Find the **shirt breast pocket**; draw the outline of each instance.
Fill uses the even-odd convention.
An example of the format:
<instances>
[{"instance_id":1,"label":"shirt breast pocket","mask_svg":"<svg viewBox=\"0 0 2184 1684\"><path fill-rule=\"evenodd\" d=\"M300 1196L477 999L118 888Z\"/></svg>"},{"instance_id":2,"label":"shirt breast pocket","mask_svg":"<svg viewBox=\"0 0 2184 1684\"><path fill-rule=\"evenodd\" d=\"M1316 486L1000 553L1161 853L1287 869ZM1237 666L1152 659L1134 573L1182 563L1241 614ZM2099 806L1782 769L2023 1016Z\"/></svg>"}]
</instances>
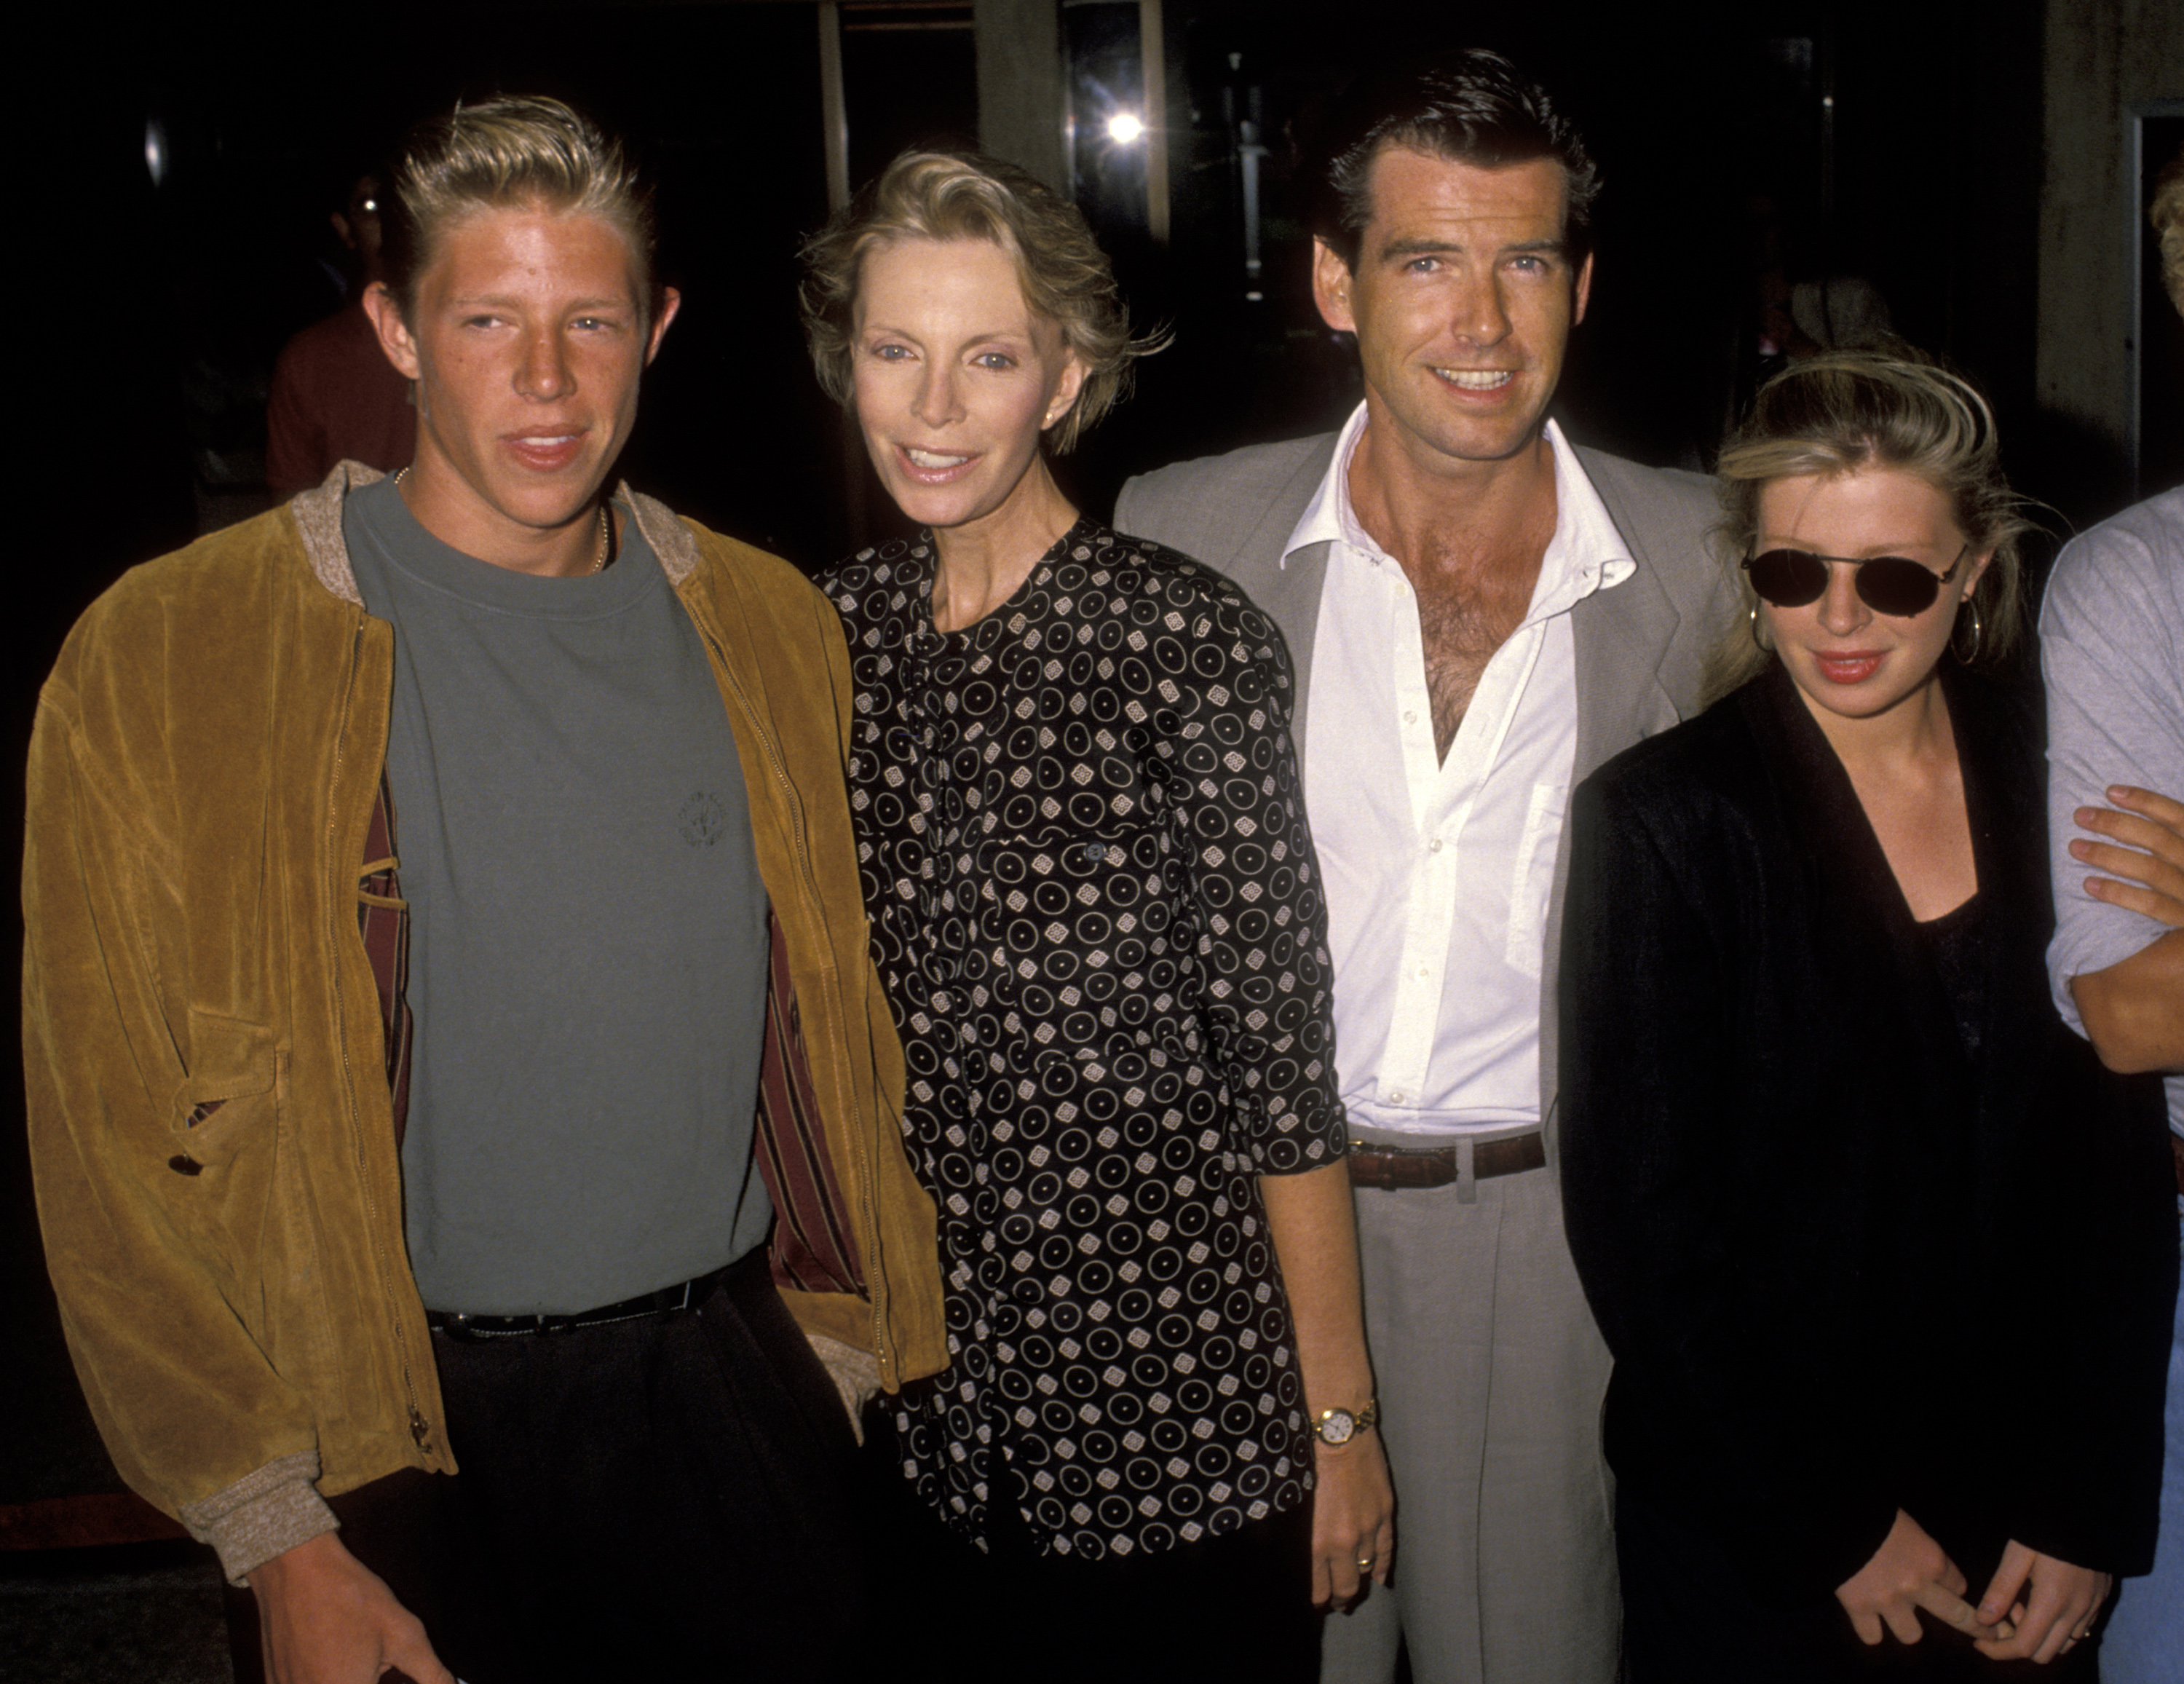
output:
<instances>
[{"instance_id":1,"label":"shirt breast pocket","mask_svg":"<svg viewBox=\"0 0 2184 1684\"><path fill-rule=\"evenodd\" d=\"M1569 790L1567 781L1534 784L1527 806L1512 863L1509 914L1504 956L1508 966L1535 981L1542 976L1547 910Z\"/></svg>"}]
</instances>

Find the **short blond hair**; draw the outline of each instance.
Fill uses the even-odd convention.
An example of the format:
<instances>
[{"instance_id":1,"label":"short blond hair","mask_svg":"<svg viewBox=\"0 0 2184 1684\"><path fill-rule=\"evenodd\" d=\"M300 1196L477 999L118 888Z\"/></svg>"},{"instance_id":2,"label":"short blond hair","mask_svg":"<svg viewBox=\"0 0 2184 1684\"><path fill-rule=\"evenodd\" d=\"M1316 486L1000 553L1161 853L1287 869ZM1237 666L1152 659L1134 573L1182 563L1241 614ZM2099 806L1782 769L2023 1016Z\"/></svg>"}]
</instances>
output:
<instances>
[{"instance_id":1,"label":"short blond hair","mask_svg":"<svg viewBox=\"0 0 2184 1684\"><path fill-rule=\"evenodd\" d=\"M1128 390L1133 361L1167 343L1165 333L1134 340L1111 265L1078 209L1026 171L1004 161L971 152L911 150L899 156L801 249L805 272L799 298L807 341L822 388L845 406L851 400L854 320L862 262L875 248L895 239L979 240L998 247L1012 259L1032 313L1056 323L1085 372L1080 391L1067 415L1050 432L1054 450L1065 454Z\"/></svg>"},{"instance_id":2,"label":"short blond hair","mask_svg":"<svg viewBox=\"0 0 2184 1684\"><path fill-rule=\"evenodd\" d=\"M393 189L383 220L387 282L406 319L411 313L418 282L432 260L437 241L450 225L482 209L538 209L557 215L586 215L604 220L622 232L638 264L641 307L651 312L655 233L650 192L620 142L571 106L541 96L499 96L426 120L411 131L391 172Z\"/></svg>"},{"instance_id":3,"label":"short blond hair","mask_svg":"<svg viewBox=\"0 0 2184 1684\"><path fill-rule=\"evenodd\" d=\"M1749 630L1759 602L1741 566L1757 540L1760 497L1768 484L1807 475L1826 478L1875 467L1914 474L1941 492L1973 552L1992 551L1992 560L1969 598L1981 626L1974 659L1981 666L2005 660L2023 640L2026 621L2019 540L2032 526L2002 472L1994 419L1986 399L1967 381L1905 346L1892 352L1841 349L1793 363L1760 388L1750 414L1724 449L1716 472L1724 514L1715 531L1719 559L1730 572L1747 611L1709 662L1704 697L1713 700L1759 673L1769 657Z\"/></svg>"}]
</instances>

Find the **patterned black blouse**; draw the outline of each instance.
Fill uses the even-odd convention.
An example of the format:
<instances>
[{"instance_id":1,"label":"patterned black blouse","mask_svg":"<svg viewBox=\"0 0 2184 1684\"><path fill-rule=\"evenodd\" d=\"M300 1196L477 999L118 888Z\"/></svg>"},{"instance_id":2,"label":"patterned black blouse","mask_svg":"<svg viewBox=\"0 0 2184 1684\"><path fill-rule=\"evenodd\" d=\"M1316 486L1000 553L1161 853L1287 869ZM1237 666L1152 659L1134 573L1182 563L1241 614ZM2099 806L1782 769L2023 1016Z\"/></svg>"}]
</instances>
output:
<instances>
[{"instance_id":1,"label":"patterned black blouse","mask_svg":"<svg viewBox=\"0 0 2184 1684\"><path fill-rule=\"evenodd\" d=\"M875 957L905 1046L911 1155L939 1205L951 1367L903 1392L894 1414L905 1475L948 1525L983 1540L989 1502L1011 1499L1041 1548L1089 1559L1168 1547L1301 1504L1312 1471L1290 1325L1256 1179L1339 1162L1345 1135L1334 1079L1323 905L1288 728L1293 681L1279 633L1233 583L1178 555L1079 521L1002 608L956 633L933 628L930 540L867 549L820 581L844 619L856 689L850 783Z\"/></svg>"}]
</instances>

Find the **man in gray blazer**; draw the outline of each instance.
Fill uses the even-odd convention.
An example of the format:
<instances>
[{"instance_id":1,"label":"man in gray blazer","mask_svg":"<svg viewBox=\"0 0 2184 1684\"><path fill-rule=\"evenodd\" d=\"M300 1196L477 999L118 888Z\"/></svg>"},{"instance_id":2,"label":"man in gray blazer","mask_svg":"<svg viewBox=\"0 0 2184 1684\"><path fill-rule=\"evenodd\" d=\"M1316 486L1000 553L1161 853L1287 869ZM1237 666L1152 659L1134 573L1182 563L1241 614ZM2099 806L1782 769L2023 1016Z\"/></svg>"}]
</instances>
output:
<instances>
[{"instance_id":1,"label":"man in gray blazer","mask_svg":"<svg viewBox=\"0 0 2184 1684\"><path fill-rule=\"evenodd\" d=\"M1115 523L1229 572L1282 627L1298 672L1295 733L1329 910L1336 975L1337 1065L1349 1118L1378 1413L1400 1504L1398 1569L1325 1631L1326 1677L1387 1684L1406 1645L1418 1684L1608 1681L1617 1671L1618 1609L1607 1479L1596 1431L1609 1362L1569 1263L1554 1170L1555 992L1565 810L1571 785L1616 751L1696 711L1703 657L1724 631L1732 597L1704 539L1717 510L1708 482L1573 449L1546 415L1571 327L1584 315L1592 272L1587 226L1597 176L1580 139L1540 88L1495 53L1477 51L1367 82L1334 127L1315 245L1314 295L1329 325L1357 335L1366 399L1340 432L1172 466L1125 486Z\"/></svg>"}]
</instances>

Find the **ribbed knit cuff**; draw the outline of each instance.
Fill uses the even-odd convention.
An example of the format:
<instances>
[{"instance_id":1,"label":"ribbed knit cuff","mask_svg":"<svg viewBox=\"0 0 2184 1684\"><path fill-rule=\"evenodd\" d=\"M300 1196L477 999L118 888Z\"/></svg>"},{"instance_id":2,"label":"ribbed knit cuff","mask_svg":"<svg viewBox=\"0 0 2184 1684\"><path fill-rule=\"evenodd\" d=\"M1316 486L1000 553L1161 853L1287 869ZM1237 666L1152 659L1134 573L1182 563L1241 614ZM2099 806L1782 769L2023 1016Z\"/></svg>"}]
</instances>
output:
<instances>
[{"instance_id":1,"label":"ribbed knit cuff","mask_svg":"<svg viewBox=\"0 0 2184 1684\"><path fill-rule=\"evenodd\" d=\"M229 1583L242 1587L251 1570L288 1550L338 1527L339 1523L315 1486L321 1469L315 1452L304 1451L278 1458L203 1502L182 1506L178 1516L194 1538L214 1546Z\"/></svg>"},{"instance_id":2,"label":"ribbed knit cuff","mask_svg":"<svg viewBox=\"0 0 2184 1684\"><path fill-rule=\"evenodd\" d=\"M881 1378L878 1360L873 1353L819 1333L806 1332L807 1341L834 1384L850 1418L852 1431L860 1445L862 1441L861 1411L865 1403L881 1389Z\"/></svg>"}]
</instances>

